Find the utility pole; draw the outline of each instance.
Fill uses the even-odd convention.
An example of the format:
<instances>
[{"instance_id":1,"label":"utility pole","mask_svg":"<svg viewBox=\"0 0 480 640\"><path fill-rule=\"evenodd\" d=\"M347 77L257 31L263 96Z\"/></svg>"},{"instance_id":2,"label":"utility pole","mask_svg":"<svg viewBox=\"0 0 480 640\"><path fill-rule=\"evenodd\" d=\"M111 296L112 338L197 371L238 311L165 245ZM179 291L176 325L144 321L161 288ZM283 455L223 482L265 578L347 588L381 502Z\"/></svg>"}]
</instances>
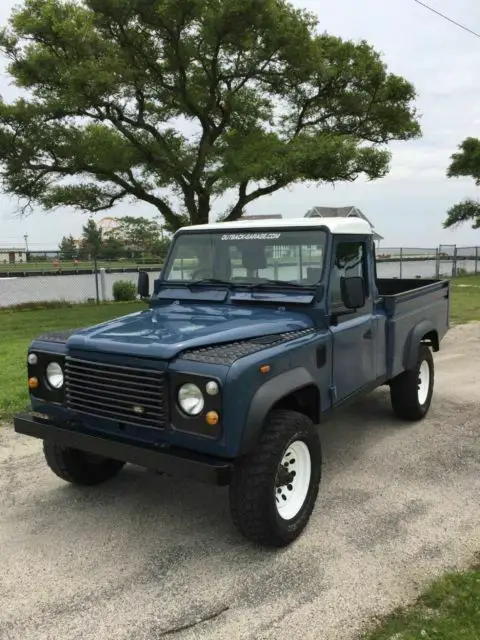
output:
<instances>
[{"instance_id":1,"label":"utility pole","mask_svg":"<svg viewBox=\"0 0 480 640\"><path fill-rule=\"evenodd\" d=\"M26 234L24 235L25 245L26 252L28 255L29 250L28 245L28 234Z\"/></svg>"}]
</instances>

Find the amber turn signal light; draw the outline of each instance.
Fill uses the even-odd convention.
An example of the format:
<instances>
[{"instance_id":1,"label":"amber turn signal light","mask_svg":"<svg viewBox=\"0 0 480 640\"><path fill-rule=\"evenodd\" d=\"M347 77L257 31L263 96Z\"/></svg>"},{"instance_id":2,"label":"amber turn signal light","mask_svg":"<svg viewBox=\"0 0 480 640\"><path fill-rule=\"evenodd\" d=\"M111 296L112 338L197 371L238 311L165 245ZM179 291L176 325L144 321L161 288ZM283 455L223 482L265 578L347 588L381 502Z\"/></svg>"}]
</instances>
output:
<instances>
[{"instance_id":1,"label":"amber turn signal light","mask_svg":"<svg viewBox=\"0 0 480 640\"><path fill-rule=\"evenodd\" d=\"M28 387L31 389L36 389L39 387L39 383L38 378L34 377L30 377L28 381Z\"/></svg>"},{"instance_id":2,"label":"amber turn signal light","mask_svg":"<svg viewBox=\"0 0 480 640\"><path fill-rule=\"evenodd\" d=\"M215 411L209 411L206 415L206 423L212 426L218 424L219 420L219 414Z\"/></svg>"},{"instance_id":3,"label":"amber turn signal light","mask_svg":"<svg viewBox=\"0 0 480 640\"><path fill-rule=\"evenodd\" d=\"M262 374L266 374L266 373L270 372L271 366L267 364L264 364L260 366L260 369L259 369Z\"/></svg>"}]
</instances>

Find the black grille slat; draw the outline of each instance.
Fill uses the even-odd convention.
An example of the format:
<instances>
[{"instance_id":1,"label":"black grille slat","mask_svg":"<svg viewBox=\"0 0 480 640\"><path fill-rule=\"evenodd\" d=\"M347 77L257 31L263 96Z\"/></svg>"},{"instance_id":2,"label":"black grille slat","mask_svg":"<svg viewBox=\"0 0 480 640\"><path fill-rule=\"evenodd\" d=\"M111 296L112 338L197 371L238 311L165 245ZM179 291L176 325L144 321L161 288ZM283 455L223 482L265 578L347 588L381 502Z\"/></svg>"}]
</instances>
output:
<instances>
[{"instance_id":1,"label":"black grille slat","mask_svg":"<svg viewBox=\"0 0 480 640\"><path fill-rule=\"evenodd\" d=\"M155 391L160 386L164 385L160 382L156 384L150 381L146 383L140 380L136 381L126 381L122 379L118 379L114 382L110 383L105 381L105 375L97 375L84 372L80 374L74 369L69 369L69 370L73 376L84 384L94 383L95 386L109 388L131 388L132 390L137 387L142 389Z\"/></svg>"},{"instance_id":2,"label":"black grille slat","mask_svg":"<svg viewBox=\"0 0 480 640\"><path fill-rule=\"evenodd\" d=\"M130 411L124 407L116 407L115 412L105 408L104 409L105 405L100 401L95 401L89 400L86 403L83 399L73 401L79 407L83 407L86 409L90 408L98 412L102 412L107 413L111 415L123 416L123 420L125 417L130 415ZM139 420L148 420L153 422L157 421L155 417L150 411L146 410L144 414L140 415L134 414L133 417Z\"/></svg>"},{"instance_id":3,"label":"black grille slat","mask_svg":"<svg viewBox=\"0 0 480 640\"><path fill-rule=\"evenodd\" d=\"M144 417L145 416L125 416L123 417L116 412L104 410L98 410L98 408L84 407L79 405L74 408L76 412L87 416L96 417L113 420L121 422L127 422L134 425L141 426L149 428L158 429L158 422Z\"/></svg>"},{"instance_id":4,"label":"black grille slat","mask_svg":"<svg viewBox=\"0 0 480 640\"><path fill-rule=\"evenodd\" d=\"M81 375L95 375L99 376L106 375L113 373L117 379L124 380L127 382L131 381L135 383L146 380L147 383L157 380L154 376L148 374L152 372L139 371L131 374L123 372L114 372L111 368L104 370L100 368L94 372L87 367L83 366L79 367L74 364L69 364L69 369L76 372Z\"/></svg>"},{"instance_id":5,"label":"black grille slat","mask_svg":"<svg viewBox=\"0 0 480 640\"><path fill-rule=\"evenodd\" d=\"M165 425L166 415L164 381L163 371L92 361L67 356L65 371L67 406L72 410L86 415L110 419L150 428L162 429Z\"/></svg>"},{"instance_id":6,"label":"black grille slat","mask_svg":"<svg viewBox=\"0 0 480 640\"><path fill-rule=\"evenodd\" d=\"M136 397L130 396L127 400L122 393L119 398L118 395L109 394L108 397L113 402L123 405L131 406L132 401L141 406L147 411L157 411L163 409L163 402L161 401L154 402L149 398L134 396ZM74 399L78 397L78 401L91 401L92 395L96 391L85 389L81 391L76 389L70 389L67 393L69 398ZM106 396L102 396L102 404L103 402Z\"/></svg>"},{"instance_id":7,"label":"black grille slat","mask_svg":"<svg viewBox=\"0 0 480 640\"><path fill-rule=\"evenodd\" d=\"M118 374L122 371L133 376L134 373L149 374L153 376L162 376L163 374L156 369L144 368L129 366L112 364L107 362L101 362L90 360L86 360L78 358L69 357L67 359L69 366L79 367L82 366L90 370L93 369L110 369Z\"/></svg>"}]
</instances>

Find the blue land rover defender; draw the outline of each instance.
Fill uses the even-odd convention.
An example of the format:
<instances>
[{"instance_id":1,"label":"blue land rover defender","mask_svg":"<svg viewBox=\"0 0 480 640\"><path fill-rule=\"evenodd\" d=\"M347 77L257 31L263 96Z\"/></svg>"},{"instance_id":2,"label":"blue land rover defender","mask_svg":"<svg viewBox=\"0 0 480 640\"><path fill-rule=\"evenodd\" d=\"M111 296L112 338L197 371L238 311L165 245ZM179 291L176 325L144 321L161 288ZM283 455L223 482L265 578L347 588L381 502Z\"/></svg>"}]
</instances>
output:
<instances>
[{"instance_id":1,"label":"blue land rover defender","mask_svg":"<svg viewBox=\"0 0 480 640\"><path fill-rule=\"evenodd\" d=\"M148 304L144 310L92 327L42 335L33 341L28 353L28 374L32 411L14 417L15 431L42 439L46 463L63 481L92 486L114 477L127 462L164 472L229 485L232 519L246 538L265 545L283 546L292 542L306 526L315 504L321 477L321 448L316 427L333 409L381 385L389 385L393 410L404 422L424 419L431 403L434 381L432 350L437 352L448 327L449 281L378 279L370 224L358 218L302 218L213 224L184 228L176 233L162 272L150 289L148 273L139 273L138 293Z\"/></svg>"}]
</instances>

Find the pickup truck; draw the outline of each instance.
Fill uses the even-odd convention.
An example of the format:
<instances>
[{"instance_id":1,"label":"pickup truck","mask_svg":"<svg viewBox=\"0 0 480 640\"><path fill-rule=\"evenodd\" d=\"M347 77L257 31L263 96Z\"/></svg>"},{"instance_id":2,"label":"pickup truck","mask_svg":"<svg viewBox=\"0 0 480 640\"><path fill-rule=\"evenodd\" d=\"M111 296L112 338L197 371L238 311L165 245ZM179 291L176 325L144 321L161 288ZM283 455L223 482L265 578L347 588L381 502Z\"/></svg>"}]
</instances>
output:
<instances>
[{"instance_id":1,"label":"pickup truck","mask_svg":"<svg viewBox=\"0 0 480 640\"><path fill-rule=\"evenodd\" d=\"M263 546L286 547L305 529L317 499L323 461L317 426L336 408L382 385L389 385L393 412L403 421L420 421L429 411L434 385L433 351L438 351L449 324L449 281L378 279L376 271L375 248L370 225L360 218L301 218L228 222L182 228L175 235L162 271L151 289L148 272L139 273L138 294L148 305L145 309L96 326L41 335L32 342L27 355L31 410L13 418L16 432L42 439L46 464L65 482L92 486L114 477L127 462L162 472L228 486L233 522L247 539Z\"/></svg>"}]
</instances>

